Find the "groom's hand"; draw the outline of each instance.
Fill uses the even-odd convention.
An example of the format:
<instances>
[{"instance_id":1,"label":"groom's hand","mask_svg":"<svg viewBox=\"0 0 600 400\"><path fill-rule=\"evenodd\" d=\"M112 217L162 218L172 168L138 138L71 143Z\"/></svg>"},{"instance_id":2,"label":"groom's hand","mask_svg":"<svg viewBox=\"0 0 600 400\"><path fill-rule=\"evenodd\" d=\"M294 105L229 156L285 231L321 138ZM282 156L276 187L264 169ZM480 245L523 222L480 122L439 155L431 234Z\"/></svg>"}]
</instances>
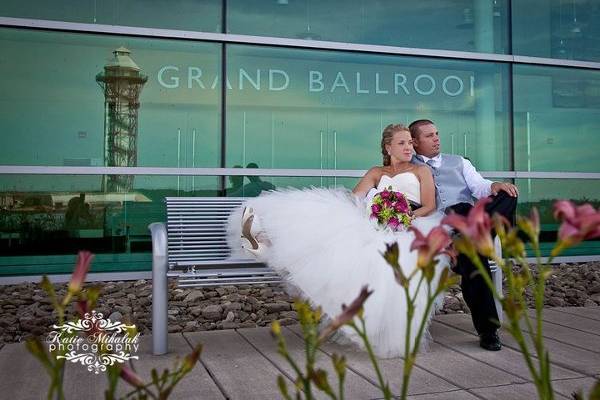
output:
<instances>
[{"instance_id":1,"label":"groom's hand","mask_svg":"<svg viewBox=\"0 0 600 400\"><path fill-rule=\"evenodd\" d=\"M504 191L507 193L512 197L518 197L518 188L514 185L510 183L502 182L494 182L491 186L491 191L493 195L497 195L500 191Z\"/></svg>"}]
</instances>

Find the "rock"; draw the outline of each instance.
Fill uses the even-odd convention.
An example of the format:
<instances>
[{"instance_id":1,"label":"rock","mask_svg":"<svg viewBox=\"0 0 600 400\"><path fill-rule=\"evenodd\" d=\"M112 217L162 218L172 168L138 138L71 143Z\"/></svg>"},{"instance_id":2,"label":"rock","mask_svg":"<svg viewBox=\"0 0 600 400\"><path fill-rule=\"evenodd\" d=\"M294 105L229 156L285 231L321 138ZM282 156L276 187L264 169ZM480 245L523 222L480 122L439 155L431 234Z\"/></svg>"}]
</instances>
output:
<instances>
[{"instance_id":1,"label":"rock","mask_svg":"<svg viewBox=\"0 0 600 400\"><path fill-rule=\"evenodd\" d=\"M564 307L565 305L565 303L564 299L557 297L551 297L545 302L549 305L553 307Z\"/></svg>"},{"instance_id":2,"label":"rock","mask_svg":"<svg viewBox=\"0 0 600 400\"><path fill-rule=\"evenodd\" d=\"M594 300L590 299L586 299L584 303L584 307L595 307L597 304Z\"/></svg>"},{"instance_id":3,"label":"rock","mask_svg":"<svg viewBox=\"0 0 600 400\"><path fill-rule=\"evenodd\" d=\"M197 316L199 316L203 314L203 309L204 311L205 306L196 306L189 309L192 315Z\"/></svg>"},{"instance_id":4,"label":"rock","mask_svg":"<svg viewBox=\"0 0 600 400\"><path fill-rule=\"evenodd\" d=\"M444 308L453 311L458 311L462 310L462 305L459 299L453 296L447 296L444 300Z\"/></svg>"},{"instance_id":5,"label":"rock","mask_svg":"<svg viewBox=\"0 0 600 400\"><path fill-rule=\"evenodd\" d=\"M185 332L189 332L197 330L199 326L197 321L189 321L184 325L183 330Z\"/></svg>"},{"instance_id":6,"label":"rock","mask_svg":"<svg viewBox=\"0 0 600 400\"><path fill-rule=\"evenodd\" d=\"M231 322L235 320L235 314L231 311L229 311L224 321L229 322Z\"/></svg>"},{"instance_id":7,"label":"rock","mask_svg":"<svg viewBox=\"0 0 600 400\"><path fill-rule=\"evenodd\" d=\"M228 311L238 311L242 309L242 304L238 302L233 302L235 303L226 303L223 305L223 309L227 312Z\"/></svg>"},{"instance_id":8,"label":"rock","mask_svg":"<svg viewBox=\"0 0 600 400\"><path fill-rule=\"evenodd\" d=\"M223 312L223 308L219 305L210 305L205 307L202 311L202 313L203 317L207 319L216 321L221 319L221 316Z\"/></svg>"},{"instance_id":9,"label":"rock","mask_svg":"<svg viewBox=\"0 0 600 400\"><path fill-rule=\"evenodd\" d=\"M222 329L236 329L240 327L240 324L236 322L224 321L222 324Z\"/></svg>"},{"instance_id":10,"label":"rock","mask_svg":"<svg viewBox=\"0 0 600 400\"><path fill-rule=\"evenodd\" d=\"M264 306L268 313L273 313L290 310L291 308L290 304L286 302L278 301L280 302L272 303L268 303L264 304Z\"/></svg>"},{"instance_id":11,"label":"rock","mask_svg":"<svg viewBox=\"0 0 600 400\"><path fill-rule=\"evenodd\" d=\"M130 315L132 312L132 307L128 306L116 306L115 309L119 312L124 315Z\"/></svg>"},{"instance_id":12,"label":"rock","mask_svg":"<svg viewBox=\"0 0 600 400\"><path fill-rule=\"evenodd\" d=\"M201 290L196 290L198 289L191 291L185 298L183 301L186 302L195 302L199 300L203 300L205 298L204 295Z\"/></svg>"},{"instance_id":13,"label":"rock","mask_svg":"<svg viewBox=\"0 0 600 400\"><path fill-rule=\"evenodd\" d=\"M280 313L280 318L284 318L296 320L298 319L297 312L295 311L285 311Z\"/></svg>"},{"instance_id":14,"label":"rock","mask_svg":"<svg viewBox=\"0 0 600 400\"><path fill-rule=\"evenodd\" d=\"M284 318L279 320L280 325L284 326L288 325L292 325L297 323L298 322L294 319L288 318Z\"/></svg>"},{"instance_id":15,"label":"rock","mask_svg":"<svg viewBox=\"0 0 600 400\"><path fill-rule=\"evenodd\" d=\"M123 315L118 311L114 311L116 312L111 313L108 318L112 322L121 322L123 319Z\"/></svg>"},{"instance_id":16,"label":"rock","mask_svg":"<svg viewBox=\"0 0 600 400\"><path fill-rule=\"evenodd\" d=\"M595 294L600 293L600 283L596 283L598 284L594 284L588 289L588 293L592 294L591 295Z\"/></svg>"}]
</instances>

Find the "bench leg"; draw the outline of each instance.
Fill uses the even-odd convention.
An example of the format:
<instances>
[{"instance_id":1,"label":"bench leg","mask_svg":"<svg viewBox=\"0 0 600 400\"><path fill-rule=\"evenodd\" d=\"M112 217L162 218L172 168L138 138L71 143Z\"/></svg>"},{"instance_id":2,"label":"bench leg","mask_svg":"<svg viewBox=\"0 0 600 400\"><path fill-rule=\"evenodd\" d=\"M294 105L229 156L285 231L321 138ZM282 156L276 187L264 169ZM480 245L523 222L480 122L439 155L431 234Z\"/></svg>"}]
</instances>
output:
<instances>
[{"instance_id":1,"label":"bench leg","mask_svg":"<svg viewBox=\"0 0 600 400\"><path fill-rule=\"evenodd\" d=\"M497 293L503 296L503 272L499 265L495 265L495 270L492 274L492 279L496 289ZM496 235L494 239L494 245L496 254L500 257L502 257L502 249L501 245L500 238ZM499 300L495 298L495 303L498 317L501 325L503 321L503 311L502 306Z\"/></svg>"},{"instance_id":2,"label":"bench leg","mask_svg":"<svg viewBox=\"0 0 600 400\"><path fill-rule=\"evenodd\" d=\"M166 229L165 225L161 223L155 223L148 225L152 235L153 258L152 263L152 285L153 289L152 308L152 319L153 355L161 355L168 352L168 290L167 271L168 267L167 258L167 252Z\"/></svg>"}]
</instances>

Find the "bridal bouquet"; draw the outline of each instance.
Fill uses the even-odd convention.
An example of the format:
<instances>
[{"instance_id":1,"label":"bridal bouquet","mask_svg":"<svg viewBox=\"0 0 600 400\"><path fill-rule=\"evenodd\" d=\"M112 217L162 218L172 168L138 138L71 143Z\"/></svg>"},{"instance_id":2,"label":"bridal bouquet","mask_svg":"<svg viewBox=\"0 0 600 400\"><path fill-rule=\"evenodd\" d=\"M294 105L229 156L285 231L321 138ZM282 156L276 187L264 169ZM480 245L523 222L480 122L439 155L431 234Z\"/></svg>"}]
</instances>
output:
<instances>
[{"instance_id":1,"label":"bridal bouquet","mask_svg":"<svg viewBox=\"0 0 600 400\"><path fill-rule=\"evenodd\" d=\"M399 192L393 191L391 186L376 194L373 198L370 207L370 218L377 221L379 225L385 228L389 228L393 231L397 231L410 226L411 222L411 210L409 202L403 193Z\"/></svg>"}]
</instances>

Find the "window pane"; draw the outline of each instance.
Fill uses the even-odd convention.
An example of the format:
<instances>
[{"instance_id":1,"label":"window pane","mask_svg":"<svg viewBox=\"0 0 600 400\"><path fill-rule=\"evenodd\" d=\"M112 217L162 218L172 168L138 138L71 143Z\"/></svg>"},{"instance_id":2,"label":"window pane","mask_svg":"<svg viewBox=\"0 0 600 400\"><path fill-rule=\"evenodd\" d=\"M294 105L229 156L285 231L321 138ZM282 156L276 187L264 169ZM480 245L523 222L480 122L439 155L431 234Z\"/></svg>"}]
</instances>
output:
<instances>
[{"instance_id":1,"label":"window pane","mask_svg":"<svg viewBox=\"0 0 600 400\"><path fill-rule=\"evenodd\" d=\"M556 200L568 199L580 204L591 203L596 209L600 209L600 186L598 180L566 179L518 179L516 183L518 185L520 194L519 198L518 213L522 215L529 215L531 207L536 207L540 213L542 246L545 256L549 255L555 242L559 224L553 217L553 205ZM587 255L600 254L600 239L585 241L560 255Z\"/></svg>"},{"instance_id":2,"label":"window pane","mask_svg":"<svg viewBox=\"0 0 600 400\"><path fill-rule=\"evenodd\" d=\"M228 79L226 164L230 167L253 163L262 168L362 169L381 164L380 138L383 128L390 123L408 123L415 119L428 118L435 121L441 132L443 151L467 156L481 170L506 170L510 168L507 102L508 67L504 64L336 52L293 50L246 46L228 46Z\"/></svg>"},{"instance_id":3,"label":"window pane","mask_svg":"<svg viewBox=\"0 0 600 400\"><path fill-rule=\"evenodd\" d=\"M600 172L600 159L597 154L600 143L598 132L600 128L600 71L534 66L514 65L514 110L515 132L515 162L517 170L530 171Z\"/></svg>"},{"instance_id":4,"label":"window pane","mask_svg":"<svg viewBox=\"0 0 600 400\"><path fill-rule=\"evenodd\" d=\"M512 1L513 53L523 55L563 59L570 59L600 61L600 47L598 43L600 39L600 0L574 0L570 1L556 0L530 0L526 1Z\"/></svg>"},{"instance_id":5,"label":"window pane","mask_svg":"<svg viewBox=\"0 0 600 400\"><path fill-rule=\"evenodd\" d=\"M97 254L93 267L93 272L116 270L151 270L151 240L148 228L149 223L166 221L164 197L170 196L197 197L195 196L212 197L218 194L218 177L166 176L132 176L133 189L127 193L107 193L102 190L104 180L110 177L93 176L5 175L0 178L0 275L20 274L65 273L72 271L74 256L79 249L87 249Z\"/></svg>"},{"instance_id":6,"label":"window pane","mask_svg":"<svg viewBox=\"0 0 600 400\"><path fill-rule=\"evenodd\" d=\"M51 1L43 0L30 0L26 1L12 0L3 0L0 4L0 16L54 20L73 22L143 27L164 28L211 32L221 32L221 0L205 0L201 1L179 0L154 0L150 3L146 0L55 0Z\"/></svg>"},{"instance_id":7,"label":"window pane","mask_svg":"<svg viewBox=\"0 0 600 400\"><path fill-rule=\"evenodd\" d=\"M424 0L416 2L389 0L381 0L373 2L358 0L305 0L295 1L229 0L227 4L228 16L227 22L228 32L242 34L384 45L497 53L508 53L507 0L482 1L472 0Z\"/></svg>"},{"instance_id":8,"label":"window pane","mask_svg":"<svg viewBox=\"0 0 600 400\"><path fill-rule=\"evenodd\" d=\"M13 165L124 166L219 167L220 151L220 88L214 83L220 67L220 45L196 42L54 32L1 29L0 40L4 59L19 61L0 63L0 76L11 78L0 80L0 163Z\"/></svg>"}]
</instances>

